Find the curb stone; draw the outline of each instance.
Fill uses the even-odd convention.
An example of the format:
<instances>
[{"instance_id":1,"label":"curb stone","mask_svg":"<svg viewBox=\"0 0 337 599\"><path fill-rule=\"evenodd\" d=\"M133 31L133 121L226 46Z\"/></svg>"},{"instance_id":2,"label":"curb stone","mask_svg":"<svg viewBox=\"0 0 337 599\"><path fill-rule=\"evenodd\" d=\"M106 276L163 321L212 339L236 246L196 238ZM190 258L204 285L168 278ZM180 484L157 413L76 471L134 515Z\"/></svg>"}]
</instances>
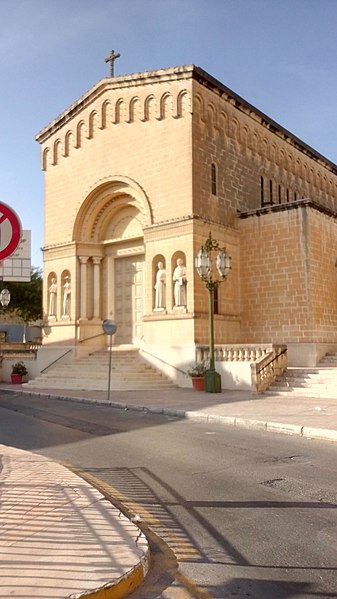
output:
<instances>
[{"instance_id":1,"label":"curb stone","mask_svg":"<svg viewBox=\"0 0 337 599\"><path fill-rule=\"evenodd\" d=\"M309 438L323 439L333 441L337 441L337 431L332 430L328 429L323 429L307 427L302 427L302 436L307 437L305 438L311 437Z\"/></svg>"},{"instance_id":2,"label":"curb stone","mask_svg":"<svg viewBox=\"0 0 337 599\"><path fill-rule=\"evenodd\" d=\"M337 431L329 429L318 428L296 424L282 423L271 421L264 421L246 418L217 415L172 408L139 406L133 404L118 402L109 402L103 399L99 399L82 397L71 397L64 395L54 395L50 393L36 392L26 392L22 390L14 391L5 388L3 392L13 394L27 395L31 397L43 397L68 401L73 401L78 403L102 405L109 406L117 409L135 411L140 411L180 418L185 418L194 421L224 424L240 428L293 435L333 441L337 441Z\"/></svg>"},{"instance_id":3,"label":"curb stone","mask_svg":"<svg viewBox=\"0 0 337 599\"><path fill-rule=\"evenodd\" d=\"M123 599L128 597L133 591L137 589L144 580L149 570L151 557L149 547L147 552L141 559L139 563L116 581L107 584L95 590L82 593L77 593L70 595L69 599Z\"/></svg>"}]
</instances>

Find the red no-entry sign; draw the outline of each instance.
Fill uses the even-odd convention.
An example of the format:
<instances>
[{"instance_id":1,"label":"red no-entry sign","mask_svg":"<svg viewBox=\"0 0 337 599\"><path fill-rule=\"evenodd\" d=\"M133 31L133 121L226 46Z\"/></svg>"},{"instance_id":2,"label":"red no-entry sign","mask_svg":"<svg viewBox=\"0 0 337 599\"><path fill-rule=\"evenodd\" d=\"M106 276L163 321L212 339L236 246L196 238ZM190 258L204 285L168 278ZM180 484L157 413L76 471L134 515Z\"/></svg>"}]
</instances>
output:
<instances>
[{"instance_id":1,"label":"red no-entry sign","mask_svg":"<svg viewBox=\"0 0 337 599\"><path fill-rule=\"evenodd\" d=\"M7 205L3 203L0 203L0 260L7 258L13 254L19 245L21 237L21 223L16 213Z\"/></svg>"}]
</instances>

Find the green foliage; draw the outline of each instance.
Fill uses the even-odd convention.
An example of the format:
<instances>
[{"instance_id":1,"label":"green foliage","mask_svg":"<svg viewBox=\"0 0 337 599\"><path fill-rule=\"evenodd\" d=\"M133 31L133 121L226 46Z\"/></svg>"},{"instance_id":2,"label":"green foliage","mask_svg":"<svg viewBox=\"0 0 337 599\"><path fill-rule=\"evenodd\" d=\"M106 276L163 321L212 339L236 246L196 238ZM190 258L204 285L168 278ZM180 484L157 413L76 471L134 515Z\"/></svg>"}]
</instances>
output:
<instances>
[{"instance_id":1,"label":"green foliage","mask_svg":"<svg viewBox=\"0 0 337 599\"><path fill-rule=\"evenodd\" d=\"M31 282L13 282L3 283L2 286L9 289L11 296L10 303L6 311L9 312L15 313L26 323L33 322L42 318L43 313L42 302L42 271L38 268L32 267L31 272Z\"/></svg>"},{"instance_id":2,"label":"green foliage","mask_svg":"<svg viewBox=\"0 0 337 599\"><path fill-rule=\"evenodd\" d=\"M15 363L12 366L12 374L18 374L22 376L24 376L28 374L28 371L24 363L25 362L20 361Z\"/></svg>"},{"instance_id":3,"label":"green foliage","mask_svg":"<svg viewBox=\"0 0 337 599\"><path fill-rule=\"evenodd\" d=\"M199 377L203 377L205 374L208 368L207 364L204 360L203 362L196 363L193 367L187 370L187 374L192 378Z\"/></svg>"}]
</instances>

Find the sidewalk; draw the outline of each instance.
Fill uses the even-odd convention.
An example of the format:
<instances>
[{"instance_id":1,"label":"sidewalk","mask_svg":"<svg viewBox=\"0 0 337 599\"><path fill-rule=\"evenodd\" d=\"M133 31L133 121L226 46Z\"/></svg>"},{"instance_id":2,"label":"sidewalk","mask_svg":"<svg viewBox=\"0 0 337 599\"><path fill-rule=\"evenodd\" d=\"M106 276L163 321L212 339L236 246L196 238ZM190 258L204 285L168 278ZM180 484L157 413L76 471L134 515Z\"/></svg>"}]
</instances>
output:
<instances>
[{"instance_id":1,"label":"sidewalk","mask_svg":"<svg viewBox=\"0 0 337 599\"><path fill-rule=\"evenodd\" d=\"M79 598L116 599L127 596L131 589L142 581L147 571L150 557L147 541L136 526L124 516L90 485L64 467L38 455L0 445L1 463L0 480L2 489L0 514L1 538L0 542L1 574L0 597L75 599ZM335 399L296 396L252 395L250 391L224 391L214 395L185 388L162 391L110 391L109 402L112 407L123 409L149 411L198 421L211 422L268 432L291 434L337 442L337 389ZM0 383L0 392L57 398L61 400L108 404L107 392L51 390L32 390L24 386Z\"/></svg>"},{"instance_id":2,"label":"sidewalk","mask_svg":"<svg viewBox=\"0 0 337 599\"><path fill-rule=\"evenodd\" d=\"M0 445L0 472L1 494L0 521L0 556L1 568L0 597L8 597L56 599L77 598L116 599L126 596L143 580L148 569L149 555L147 540L136 525L128 519L93 487L66 468L39 455L5 446Z\"/></svg>"}]
</instances>

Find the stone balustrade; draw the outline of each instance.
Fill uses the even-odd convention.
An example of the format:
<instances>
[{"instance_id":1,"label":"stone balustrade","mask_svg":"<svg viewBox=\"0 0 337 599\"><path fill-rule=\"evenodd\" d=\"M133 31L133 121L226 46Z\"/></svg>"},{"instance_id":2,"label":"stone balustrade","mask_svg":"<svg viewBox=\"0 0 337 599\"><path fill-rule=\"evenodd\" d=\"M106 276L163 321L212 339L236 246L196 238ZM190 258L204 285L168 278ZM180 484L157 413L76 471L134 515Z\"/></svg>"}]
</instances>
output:
<instances>
[{"instance_id":1,"label":"stone balustrade","mask_svg":"<svg viewBox=\"0 0 337 599\"><path fill-rule=\"evenodd\" d=\"M251 390L256 393L265 391L272 383L287 367L287 349L286 345L263 344L228 344L224 345L215 345L214 350L215 362L246 362L250 363L251 373ZM209 361L209 346L198 345L196 349L196 362L205 362Z\"/></svg>"},{"instance_id":2,"label":"stone balustrade","mask_svg":"<svg viewBox=\"0 0 337 599\"><path fill-rule=\"evenodd\" d=\"M215 361L240 361L255 362L265 355L270 354L273 350L273 344L233 344L227 345L215 345L214 347ZM196 362L209 361L209 346L198 345L196 349Z\"/></svg>"}]
</instances>

